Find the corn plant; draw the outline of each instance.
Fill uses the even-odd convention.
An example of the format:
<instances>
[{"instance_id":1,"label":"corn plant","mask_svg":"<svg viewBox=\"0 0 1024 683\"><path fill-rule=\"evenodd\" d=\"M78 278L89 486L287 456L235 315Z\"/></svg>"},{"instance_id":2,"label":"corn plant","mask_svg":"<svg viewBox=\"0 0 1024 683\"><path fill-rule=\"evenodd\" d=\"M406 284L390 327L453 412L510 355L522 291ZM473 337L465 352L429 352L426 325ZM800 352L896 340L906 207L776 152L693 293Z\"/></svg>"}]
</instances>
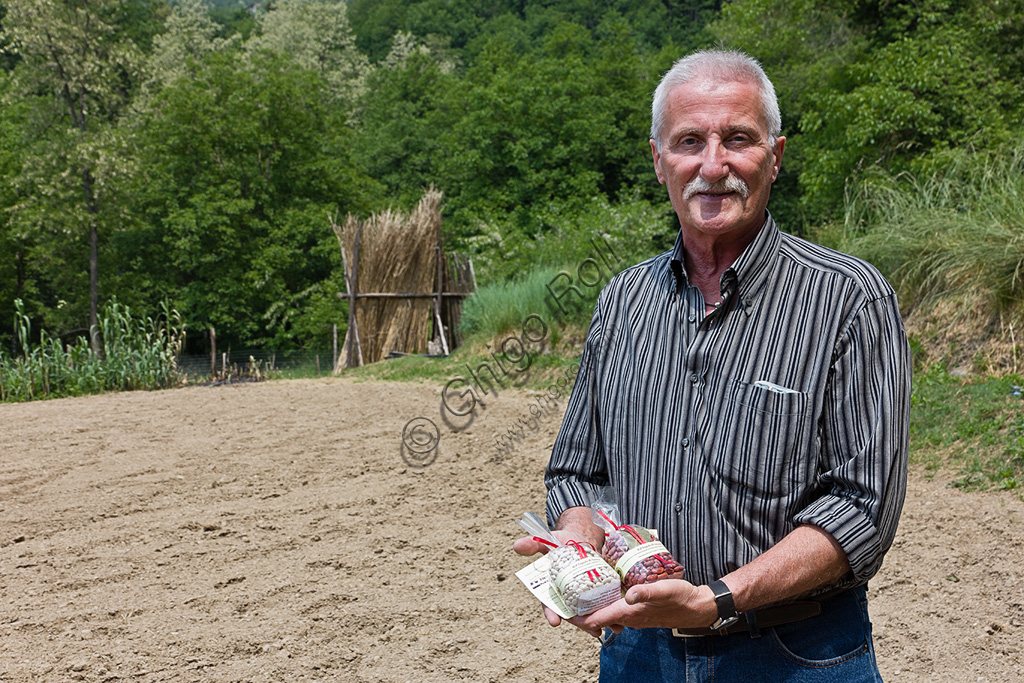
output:
<instances>
[{"instance_id":1,"label":"corn plant","mask_svg":"<svg viewBox=\"0 0 1024 683\"><path fill-rule=\"evenodd\" d=\"M153 389L171 386L179 382L181 377L177 367L177 359L184 341L185 329L179 314L166 302L162 304L162 315L156 319L133 316L128 306L113 300L104 310L98 323L102 342L100 355L93 353L87 340L81 336L72 344L63 344L60 339L41 329L38 344L32 345L32 326L20 300L15 300L15 325L20 347L17 356L8 358L0 351L0 401L25 401L51 397L83 395L115 390Z\"/></svg>"}]
</instances>

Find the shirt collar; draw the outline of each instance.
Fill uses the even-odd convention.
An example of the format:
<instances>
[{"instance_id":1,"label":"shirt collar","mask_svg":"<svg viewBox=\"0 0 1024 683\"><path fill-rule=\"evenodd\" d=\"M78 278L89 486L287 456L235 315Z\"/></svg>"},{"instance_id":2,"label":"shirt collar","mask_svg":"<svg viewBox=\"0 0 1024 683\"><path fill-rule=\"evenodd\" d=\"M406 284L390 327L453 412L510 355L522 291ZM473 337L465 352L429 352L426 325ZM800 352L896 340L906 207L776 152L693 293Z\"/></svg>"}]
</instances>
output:
<instances>
[{"instance_id":1,"label":"shirt collar","mask_svg":"<svg viewBox=\"0 0 1024 683\"><path fill-rule=\"evenodd\" d=\"M721 291L725 298L731 298L738 291L741 305L750 314L754 298L763 287L775 261L781 244L781 234L770 214L766 212L766 220L754 239L732 265L723 272L720 283ZM685 263L685 249L680 230L670 257L670 267L680 289L688 284Z\"/></svg>"}]
</instances>

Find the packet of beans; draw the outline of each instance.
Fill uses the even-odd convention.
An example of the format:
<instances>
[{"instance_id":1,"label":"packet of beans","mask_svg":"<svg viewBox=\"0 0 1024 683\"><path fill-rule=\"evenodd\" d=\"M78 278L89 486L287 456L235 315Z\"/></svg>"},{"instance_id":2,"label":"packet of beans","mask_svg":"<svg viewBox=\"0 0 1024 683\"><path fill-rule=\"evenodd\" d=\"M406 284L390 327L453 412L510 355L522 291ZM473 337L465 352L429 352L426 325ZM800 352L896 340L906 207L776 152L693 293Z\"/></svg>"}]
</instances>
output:
<instances>
[{"instance_id":1,"label":"packet of beans","mask_svg":"<svg viewBox=\"0 0 1024 683\"><path fill-rule=\"evenodd\" d=\"M624 590L639 584L650 583L664 579L684 579L684 569L672 556L651 530L643 527L618 523L618 510L616 504L601 501L591 505L593 522L605 531L606 538L602 554L604 558L615 570L621 578Z\"/></svg>"},{"instance_id":2,"label":"packet of beans","mask_svg":"<svg viewBox=\"0 0 1024 683\"><path fill-rule=\"evenodd\" d=\"M590 544L573 541L563 543L557 539L535 513L527 513L517 522L537 541L552 548L547 554L519 572L517 576L542 602L564 618L588 614L621 598L620 578L615 571Z\"/></svg>"}]
</instances>

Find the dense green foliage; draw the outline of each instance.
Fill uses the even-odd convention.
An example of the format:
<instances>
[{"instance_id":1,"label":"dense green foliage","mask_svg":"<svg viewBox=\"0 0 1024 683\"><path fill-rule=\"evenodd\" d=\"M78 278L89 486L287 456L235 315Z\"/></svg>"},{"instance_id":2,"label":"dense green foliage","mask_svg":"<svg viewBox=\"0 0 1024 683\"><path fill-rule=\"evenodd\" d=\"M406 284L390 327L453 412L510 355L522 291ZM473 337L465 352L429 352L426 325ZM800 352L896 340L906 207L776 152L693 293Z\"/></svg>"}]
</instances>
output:
<instances>
[{"instance_id":1,"label":"dense green foliage","mask_svg":"<svg viewBox=\"0 0 1024 683\"><path fill-rule=\"evenodd\" d=\"M445 192L445 238L450 248L473 253L479 282L495 286L540 267L571 270L588 257L594 238L605 241L623 266L670 247L676 227L665 193L653 175L647 141L650 95L661 74L679 55L717 42L745 49L763 61L778 88L788 141L782 175L773 192L772 211L786 229L803 234L843 219L849 202L880 177L950 178L952 153L969 146L997 166L1019 140L1024 107L1024 11L1022 1L938 0L883 2L608 0L267 0L247 9L232 0L0 1L0 347L18 353L14 301L23 300L25 313L56 334L87 334L102 303L116 298L145 315L155 315L166 298L195 331L216 327L219 347L327 348L332 323L345 321L339 255L327 216L411 206L430 183ZM894 271L917 252L879 256ZM193 334L189 342L200 352L204 335ZM1012 283L999 296L1020 296Z\"/></svg>"},{"instance_id":2,"label":"dense green foliage","mask_svg":"<svg viewBox=\"0 0 1024 683\"><path fill-rule=\"evenodd\" d=\"M787 210L809 226L842 213L845 193L876 167L895 173L907 170L923 173L941 172L946 151L967 145L997 150L1019 138L1024 108L1024 4L1019 0L925 0L921 2L879 2L871 0L825 3L808 0L736 0L726 4L711 30L726 43L746 50L760 59L777 87L789 142L784 170L798 184L798 192L786 198Z\"/></svg>"}]
</instances>

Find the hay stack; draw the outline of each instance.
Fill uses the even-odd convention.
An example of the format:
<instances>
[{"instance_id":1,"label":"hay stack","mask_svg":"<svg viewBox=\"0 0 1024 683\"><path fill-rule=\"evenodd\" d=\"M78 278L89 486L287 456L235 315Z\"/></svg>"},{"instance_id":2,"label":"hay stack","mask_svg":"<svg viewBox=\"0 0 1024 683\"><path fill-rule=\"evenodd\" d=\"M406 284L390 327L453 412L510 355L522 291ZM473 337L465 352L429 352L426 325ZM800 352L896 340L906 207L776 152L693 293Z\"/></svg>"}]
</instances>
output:
<instances>
[{"instance_id":1,"label":"hay stack","mask_svg":"<svg viewBox=\"0 0 1024 683\"><path fill-rule=\"evenodd\" d=\"M431 186L410 216L391 210L373 214L368 221L362 222L354 216L348 215L343 226L333 225L351 276L354 269L356 278L352 286L357 293L413 293L430 294L436 290L438 248L440 244L441 219L440 208L442 193ZM433 299L425 298L360 298L356 300L356 323L363 364L383 360L390 352L426 353L433 316ZM348 366L349 330L335 368L336 372ZM354 263L357 252L356 238L359 233L358 263Z\"/></svg>"}]
</instances>

